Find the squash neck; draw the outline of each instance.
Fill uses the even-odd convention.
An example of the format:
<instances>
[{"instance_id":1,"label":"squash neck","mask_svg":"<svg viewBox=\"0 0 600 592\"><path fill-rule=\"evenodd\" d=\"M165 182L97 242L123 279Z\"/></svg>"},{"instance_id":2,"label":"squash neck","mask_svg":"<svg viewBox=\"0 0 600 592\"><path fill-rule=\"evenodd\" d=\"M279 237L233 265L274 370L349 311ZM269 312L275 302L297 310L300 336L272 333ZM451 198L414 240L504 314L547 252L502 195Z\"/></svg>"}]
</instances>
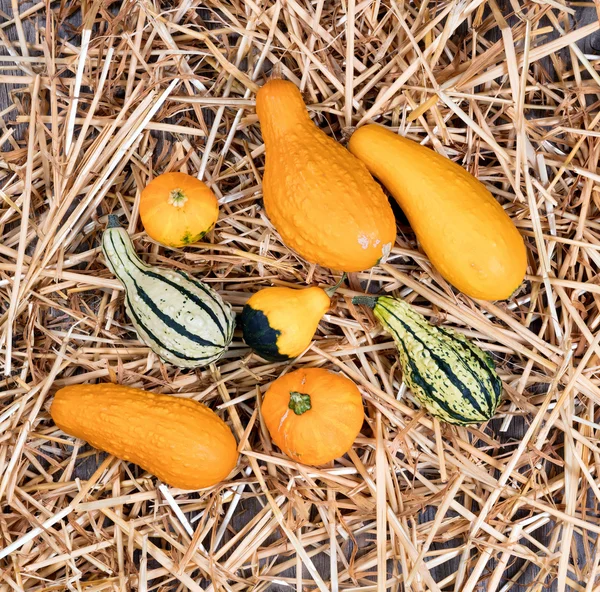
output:
<instances>
[{"instance_id":1,"label":"squash neck","mask_svg":"<svg viewBox=\"0 0 600 592\"><path fill-rule=\"evenodd\" d=\"M115 276L117 276L126 286L130 280L136 279L151 267L142 261L136 252L131 238L124 228L121 227L116 216L109 215L108 225L102 239L102 248L109 267Z\"/></svg>"},{"instance_id":2,"label":"squash neck","mask_svg":"<svg viewBox=\"0 0 600 592\"><path fill-rule=\"evenodd\" d=\"M257 96L256 109L264 136L280 137L301 126L312 123L299 89L292 83L287 80L271 80L260 89Z\"/></svg>"},{"instance_id":3,"label":"squash neck","mask_svg":"<svg viewBox=\"0 0 600 592\"><path fill-rule=\"evenodd\" d=\"M307 411L311 409L311 400L310 395L294 391L290 391L290 400L288 406L296 415L301 415Z\"/></svg>"}]
</instances>

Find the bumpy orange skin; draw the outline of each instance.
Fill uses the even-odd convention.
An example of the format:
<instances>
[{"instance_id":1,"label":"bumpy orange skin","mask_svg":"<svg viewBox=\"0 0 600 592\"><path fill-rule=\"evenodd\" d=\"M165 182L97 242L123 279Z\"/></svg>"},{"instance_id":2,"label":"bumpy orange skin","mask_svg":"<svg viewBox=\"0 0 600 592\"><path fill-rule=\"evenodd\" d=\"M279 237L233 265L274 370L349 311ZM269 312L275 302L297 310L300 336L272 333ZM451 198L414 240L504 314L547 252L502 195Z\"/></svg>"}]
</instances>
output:
<instances>
[{"instance_id":1,"label":"bumpy orange skin","mask_svg":"<svg viewBox=\"0 0 600 592\"><path fill-rule=\"evenodd\" d=\"M360 271L370 268L389 253L396 236L395 220L386 196L364 166L343 147L314 125L309 116L299 90L293 83L282 80L270 80L257 92L256 106L266 150L266 162L263 184L264 202L268 216L281 235L284 242L308 261L341 271Z\"/></svg>"},{"instance_id":2,"label":"bumpy orange skin","mask_svg":"<svg viewBox=\"0 0 600 592\"><path fill-rule=\"evenodd\" d=\"M527 267L526 251L523 239L507 214L481 182L460 166L429 149L377 125L367 125L358 129L350 139L349 148L387 188L401 206L424 250L440 274L457 288L471 297L488 300L507 299L522 283Z\"/></svg>"},{"instance_id":3,"label":"bumpy orange skin","mask_svg":"<svg viewBox=\"0 0 600 592\"><path fill-rule=\"evenodd\" d=\"M198 241L213 227L218 217L218 202L212 191L200 180L184 173L170 172L155 177L142 191L140 199L140 215L145 230L150 237L166 246L181 247Z\"/></svg>"},{"instance_id":4,"label":"bumpy orange skin","mask_svg":"<svg viewBox=\"0 0 600 592\"><path fill-rule=\"evenodd\" d=\"M138 389L111 384L69 386L57 391L50 412L55 423L61 430L119 458L136 464L173 487L191 490L209 487L225 479L235 466L238 458L236 441L228 426L212 411L196 401L151 393Z\"/></svg>"},{"instance_id":5,"label":"bumpy orange skin","mask_svg":"<svg viewBox=\"0 0 600 592\"><path fill-rule=\"evenodd\" d=\"M360 431L364 420L364 412L360 392L354 383L341 375L323 369L308 368L294 371L275 380L266 392L261 409L262 415L273 441L285 454L294 460L309 465L321 465L341 456L349 450ZM288 407L291 391L309 395L311 400L311 409L298 416Z\"/></svg>"}]
</instances>

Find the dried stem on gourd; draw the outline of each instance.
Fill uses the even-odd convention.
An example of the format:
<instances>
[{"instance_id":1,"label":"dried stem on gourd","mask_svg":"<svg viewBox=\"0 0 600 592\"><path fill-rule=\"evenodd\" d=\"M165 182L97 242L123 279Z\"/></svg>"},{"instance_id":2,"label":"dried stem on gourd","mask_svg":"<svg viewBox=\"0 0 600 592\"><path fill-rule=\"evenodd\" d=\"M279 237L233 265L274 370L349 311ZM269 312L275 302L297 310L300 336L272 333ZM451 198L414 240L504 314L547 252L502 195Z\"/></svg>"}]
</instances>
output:
<instances>
[{"instance_id":1,"label":"dried stem on gourd","mask_svg":"<svg viewBox=\"0 0 600 592\"><path fill-rule=\"evenodd\" d=\"M116 228L121 226L119 221L119 217L117 215L113 214L109 214L106 228Z\"/></svg>"},{"instance_id":2,"label":"dried stem on gourd","mask_svg":"<svg viewBox=\"0 0 600 592\"><path fill-rule=\"evenodd\" d=\"M339 288L346 278L347 274L344 272L341 277L335 285L325 289L325 293L331 298Z\"/></svg>"},{"instance_id":3,"label":"dried stem on gourd","mask_svg":"<svg viewBox=\"0 0 600 592\"><path fill-rule=\"evenodd\" d=\"M168 203L176 207L183 207L188 200L188 198L182 190L177 188L171 191L169 195Z\"/></svg>"},{"instance_id":4,"label":"dried stem on gourd","mask_svg":"<svg viewBox=\"0 0 600 592\"><path fill-rule=\"evenodd\" d=\"M280 63L277 63L273 65L269 79L274 80L278 80L283 79L282 67Z\"/></svg>"},{"instance_id":5,"label":"dried stem on gourd","mask_svg":"<svg viewBox=\"0 0 600 592\"><path fill-rule=\"evenodd\" d=\"M379 297L373 296L357 296L352 298L352 303L356 305L363 305L367 306L372 309L376 306Z\"/></svg>"}]
</instances>

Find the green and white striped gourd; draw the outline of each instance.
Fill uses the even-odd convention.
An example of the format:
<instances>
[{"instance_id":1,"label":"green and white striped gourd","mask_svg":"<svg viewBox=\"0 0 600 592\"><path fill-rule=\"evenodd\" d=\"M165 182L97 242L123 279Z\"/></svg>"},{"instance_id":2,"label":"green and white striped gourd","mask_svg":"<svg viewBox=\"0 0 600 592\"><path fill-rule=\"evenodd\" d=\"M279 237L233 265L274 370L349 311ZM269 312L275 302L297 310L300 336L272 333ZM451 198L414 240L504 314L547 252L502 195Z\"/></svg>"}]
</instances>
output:
<instances>
[{"instance_id":1,"label":"green and white striped gourd","mask_svg":"<svg viewBox=\"0 0 600 592\"><path fill-rule=\"evenodd\" d=\"M224 302L216 291L182 271L150 266L142 262L135 252L133 244L127 232L119 224L116 216L109 216L109 223L102 237L102 248L108 267L123 284L126 291L126 310L141 340L165 361L180 367L195 367L208 364L220 358L231 342L235 323L235 317L230 305Z\"/></svg>"},{"instance_id":2,"label":"green and white striped gourd","mask_svg":"<svg viewBox=\"0 0 600 592\"><path fill-rule=\"evenodd\" d=\"M481 423L489 419L494 415L499 404L502 391L502 383L496 372L494 362L487 354L461 334L448 328L434 326L408 304L402 300L390 297L361 297L352 298L354 304L364 304L372 308L376 317L393 337L397 345L404 380L425 409L432 415L448 423L462 425Z\"/></svg>"}]
</instances>

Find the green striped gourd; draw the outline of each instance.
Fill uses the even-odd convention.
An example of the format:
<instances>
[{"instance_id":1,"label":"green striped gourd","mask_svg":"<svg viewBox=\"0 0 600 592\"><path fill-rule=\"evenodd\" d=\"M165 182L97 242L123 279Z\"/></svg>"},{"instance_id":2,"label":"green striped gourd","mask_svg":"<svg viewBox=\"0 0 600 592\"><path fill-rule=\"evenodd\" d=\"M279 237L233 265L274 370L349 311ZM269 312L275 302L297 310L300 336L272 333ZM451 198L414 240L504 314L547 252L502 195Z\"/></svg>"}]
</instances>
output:
<instances>
[{"instance_id":1,"label":"green striped gourd","mask_svg":"<svg viewBox=\"0 0 600 592\"><path fill-rule=\"evenodd\" d=\"M493 416L499 404L502 391L502 383L496 372L494 363L488 355L462 335L448 328L434 326L404 301L390 297L354 297L353 304L364 304L373 308L374 315L392 335L397 345L404 380L425 409L432 415L445 422L462 425L484 422Z\"/></svg>"},{"instance_id":2,"label":"green striped gourd","mask_svg":"<svg viewBox=\"0 0 600 592\"><path fill-rule=\"evenodd\" d=\"M203 283L194 279L182 271L150 266L142 262L135 252L133 244L128 234L118 223L116 216L109 216L109 224L103 235L102 248L108 267L123 284L126 291L126 310L141 340L165 361L180 367L196 367L216 361L226 350L232 339L235 321L231 306L223 301L219 294Z\"/></svg>"}]
</instances>

